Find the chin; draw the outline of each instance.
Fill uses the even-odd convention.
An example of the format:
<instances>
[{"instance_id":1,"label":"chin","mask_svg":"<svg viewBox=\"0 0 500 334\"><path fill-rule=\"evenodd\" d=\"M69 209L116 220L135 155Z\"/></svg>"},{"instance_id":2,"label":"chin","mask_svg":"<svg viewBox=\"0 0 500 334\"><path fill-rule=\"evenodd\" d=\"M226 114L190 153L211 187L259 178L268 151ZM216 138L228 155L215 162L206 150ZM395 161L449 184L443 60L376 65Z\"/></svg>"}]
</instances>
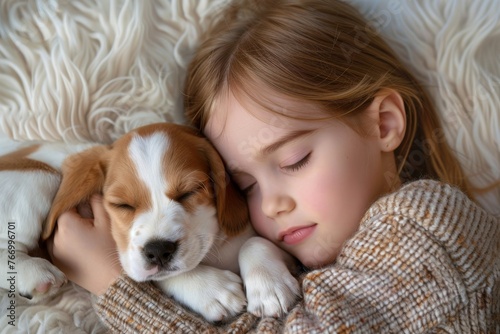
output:
<instances>
[{"instance_id":1,"label":"chin","mask_svg":"<svg viewBox=\"0 0 500 334\"><path fill-rule=\"evenodd\" d=\"M296 256L299 260L306 268L311 269L317 269L333 264L336 260L338 253L333 254L317 253L318 254L314 254L305 256Z\"/></svg>"}]
</instances>

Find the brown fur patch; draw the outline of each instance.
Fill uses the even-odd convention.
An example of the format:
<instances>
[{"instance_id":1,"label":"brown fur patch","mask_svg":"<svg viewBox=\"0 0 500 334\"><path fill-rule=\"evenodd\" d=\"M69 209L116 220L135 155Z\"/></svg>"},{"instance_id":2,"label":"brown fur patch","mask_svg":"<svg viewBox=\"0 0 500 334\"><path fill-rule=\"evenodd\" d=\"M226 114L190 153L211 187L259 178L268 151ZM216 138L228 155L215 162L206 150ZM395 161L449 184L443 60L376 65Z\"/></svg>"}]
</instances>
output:
<instances>
[{"instance_id":1,"label":"brown fur patch","mask_svg":"<svg viewBox=\"0 0 500 334\"><path fill-rule=\"evenodd\" d=\"M127 152L132 136L126 135L114 143L110 156L107 175L103 191L106 210L110 216L112 223L112 229L113 235L119 249L123 251L128 247L129 239L129 231L136 216L142 212L149 210L152 205L150 194L146 186L139 178L140 171L137 171L135 166Z\"/></svg>"},{"instance_id":2,"label":"brown fur patch","mask_svg":"<svg viewBox=\"0 0 500 334\"><path fill-rule=\"evenodd\" d=\"M234 236L245 230L249 223L248 211L245 198L239 193L234 184L227 181L224 164L216 150L205 138L198 135L191 128L176 126L168 130L168 136L170 140L170 147L164 161L169 177L170 195L184 192L189 189L196 189L196 184L201 185L202 188L191 197L183 204L188 211L193 210L196 205L213 203L216 208L220 227L228 236Z\"/></svg>"},{"instance_id":3,"label":"brown fur patch","mask_svg":"<svg viewBox=\"0 0 500 334\"><path fill-rule=\"evenodd\" d=\"M76 154L70 156L63 162L62 171L62 181L57 193L52 204L51 209L45 222L42 234L42 239L45 240L51 235L55 226L57 218L64 212L76 206L81 203L87 202L92 194L101 193L105 177L106 163L105 156L109 149L105 146L96 146Z\"/></svg>"},{"instance_id":4,"label":"brown fur patch","mask_svg":"<svg viewBox=\"0 0 500 334\"><path fill-rule=\"evenodd\" d=\"M28 147L27 147L11 152L0 157L0 171L5 171L9 170L14 171L42 171L50 173L58 174L59 172L55 169L46 163L35 160L28 158L30 154L37 151L40 145L33 145Z\"/></svg>"}]
</instances>

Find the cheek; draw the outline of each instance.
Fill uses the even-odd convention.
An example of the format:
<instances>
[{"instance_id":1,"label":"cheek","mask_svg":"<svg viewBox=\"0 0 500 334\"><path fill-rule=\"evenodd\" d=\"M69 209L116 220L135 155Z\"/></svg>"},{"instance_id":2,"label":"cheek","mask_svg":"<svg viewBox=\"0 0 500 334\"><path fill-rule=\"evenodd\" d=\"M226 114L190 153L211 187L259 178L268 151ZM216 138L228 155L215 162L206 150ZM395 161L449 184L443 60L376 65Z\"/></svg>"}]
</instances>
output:
<instances>
[{"instance_id":1,"label":"cheek","mask_svg":"<svg viewBox=\"0 0 500 334\"><path fill-rule=\"evenodd\" d=\"M315 168L310 170L308 175L302 177L298 185L295 190L295 197L300 207L304 207L309 212L317 213L320 216L330 216L336 211L335 206L339 199L343 200L345 198L343 186L345 176L330 164L326 163L321 165L316 165Z\"/></svg>"},{"instance_id":2,"label":"cheek","mask_svg":"<svg viewBox=\"0 0 500 334\"><path fill-rule=\"evenodd\" d=\"M333 228L339 236L350 236L358 227L360 219L371 203L372 186L368 183L370 176L361 172L357 161L350 161L350 157L346 156L342 164L337 160L335 166L331 163L327 163L312 171L298 189L297 195L300 199L299 202L308 213L312 214L311 219L320 223L325 222L328 228Z\"/></svg>"}]
</instances>

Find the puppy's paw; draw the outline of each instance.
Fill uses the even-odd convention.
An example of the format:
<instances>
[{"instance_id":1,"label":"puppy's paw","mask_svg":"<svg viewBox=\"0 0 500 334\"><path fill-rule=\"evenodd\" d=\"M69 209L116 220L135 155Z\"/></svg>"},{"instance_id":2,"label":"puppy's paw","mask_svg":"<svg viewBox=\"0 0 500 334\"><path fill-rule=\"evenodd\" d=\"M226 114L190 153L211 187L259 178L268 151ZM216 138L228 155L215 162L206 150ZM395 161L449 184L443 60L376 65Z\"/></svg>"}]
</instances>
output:
<instances>
[{"instance_id":1,"label":"puppy's paw","mask_svg":"<svg viewBox=\"0 0 500 334\"><path fill-rule=\"evenodd\" d=\"M200 306L199 313L210 321L220 321L238 314L244 311L247 303L243 289L241 278L237 275L229 271L220 271L220 273L215 273L211 280L207 282L205 287L200 293Z\"/></svg>"},{"instance_id":2,"label":"puppy's paw","mask_svg":"<svg viewBox=\"0 0 500 334\"><path fill-rule=\"evenodd\" d=\"M30 301L30 303L36 303L55 294L61 286L67 282L66 276L60 270L45 259L32 257L24 260L18 266L18 284L19 294Z\"/></svg>"},{"instance_id":3,"label":"puppy's paw","mask_svg":"<svg viewBox=\"0 0 500 334\"><path fill-rule=\"evenodd\" d=\"M229 271L201 265L191 271L156 283L157 285L168 294L172 295L174 299L182 303L211 322L220 321L236 315L244 311L246 304L246 299L242 284L241 278L237 275Z\"/></svg>"},{"instance_id":4,"label":"puppy's paw","mask_svg":"<svg viewBox=\"0 0 500 334\"><path fill-rule=\"evenodd\" d=\"M295 302L300 293L300 288L298 283L285 266L280 266L272 268L261 266L251 269L245 279L245 285L248 302L247 310L251 313L259 317L277 317L288 312Z\"/></svg>"}]
</instances>

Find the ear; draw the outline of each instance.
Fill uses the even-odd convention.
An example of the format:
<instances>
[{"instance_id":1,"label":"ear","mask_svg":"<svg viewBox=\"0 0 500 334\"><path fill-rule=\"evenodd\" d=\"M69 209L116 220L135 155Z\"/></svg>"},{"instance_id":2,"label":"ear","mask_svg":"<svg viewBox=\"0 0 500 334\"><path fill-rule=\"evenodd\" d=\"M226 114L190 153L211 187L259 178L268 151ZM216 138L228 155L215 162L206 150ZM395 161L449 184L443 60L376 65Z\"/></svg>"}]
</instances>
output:
<instances>
[{"instance_id":1,"label":"ear","mask_svg":"<svg viewBox=\"0 0 500 334\"><path fill-rule=\"evenodd\" d=\"M214 186L219 224L222 230L229 236L234 236L246 229L249 223L249 215L246 200L242 194L238 190L234 183L230 179L228 174L226 173L224 165L220 156L213 146L204 139L206 143L204 150L210 165L212 182Z\"/></svg>"},{"instance_id":2,"label":"ear","mask_svg":"<svg viewBox=\"0 0 500 334\"><path fill-rule=\"evenodd\" d=\"M66 158L62 167L62 180L58 190L55 196L47 218L44 224L42 234L42 239L45 240L50 237L54 229L58 217L64 212L76 206L80 203L88 201L92 194L102 192L107 166L107 159L104 158L110 149L106 146L96 146Z\"/></svg>"},{"instance_id":3,"label":"ear","mask_svg":"<svg viewBox=\"0 0 500 334\"><path fill-rule=\"evenodd\" d=\"M380 146L381 151L386 152L392 152L400 145L404 137L406 128L406 116L404 102L400 94L394 90L390 89L382 89L375 97L369 109L375 119L377 119L377 127Z\"/></svg>"}]
</instances>

